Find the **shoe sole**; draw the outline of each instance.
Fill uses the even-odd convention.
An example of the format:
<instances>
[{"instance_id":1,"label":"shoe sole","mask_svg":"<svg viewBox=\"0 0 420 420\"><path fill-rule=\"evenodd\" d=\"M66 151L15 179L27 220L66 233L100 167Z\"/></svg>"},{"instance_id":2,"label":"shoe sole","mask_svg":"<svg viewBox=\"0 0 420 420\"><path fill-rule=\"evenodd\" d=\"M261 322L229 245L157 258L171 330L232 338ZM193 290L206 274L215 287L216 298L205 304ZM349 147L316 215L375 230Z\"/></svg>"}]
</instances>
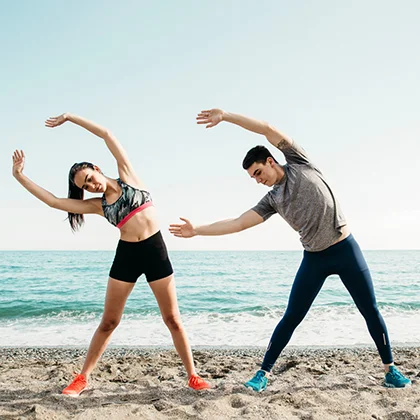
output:
<instances>
[{"instance_id":1,"label":"shoe sole","mask_svg":"<svg viewBox=\"0 0 420 420\"><path fill-rule=\"evenodd\" d=\"M62 395L69 397L77 398L79 396L85 391L88 389L86 388L85 388L82 390L77 394L72 394L62 393Z\"/></svg>"},{"instance_id":2,"label":"shoe sole","mask_svg":"<svg viewBox=\"0 0 420 420\"><path fill-rule=\"evenodd\" d=\"M267 388L265 387L259 390L257 390L251 386L246 384L244 384L245 387L251 389L255 392L259 393L265 390Z\"/></svg>"},{"instance_id":3,"label":"shoe sole","mask_svg":"<svg viewBox=\"0 0 420 420\"><path fill-rule=\"evenodd\" d=\"M405 386L398 387L392 384L384 383L383 386L388 388L395 389L401 389L411 387L412 384L411 383L407 384L403 385Z\"/></svg>"}]
</instances>

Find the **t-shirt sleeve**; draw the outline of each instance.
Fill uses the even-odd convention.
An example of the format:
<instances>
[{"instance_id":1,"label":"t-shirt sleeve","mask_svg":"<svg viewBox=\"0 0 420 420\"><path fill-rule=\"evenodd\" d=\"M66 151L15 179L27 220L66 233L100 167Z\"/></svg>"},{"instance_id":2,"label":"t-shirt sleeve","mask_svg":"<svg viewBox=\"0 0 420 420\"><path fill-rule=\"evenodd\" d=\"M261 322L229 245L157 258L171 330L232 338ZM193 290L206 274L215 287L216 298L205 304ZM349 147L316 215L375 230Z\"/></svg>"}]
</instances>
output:
<instances>
[{"instance_id":1,"label":"t-shirt sleeve","mask_svg":"<svg viewBox=\"0 0 420 420\"><path fill-rule=\"evenodd\" d=\"M288 164L310 165L313 166L313 165L308 156L305 150L300 146L293 140L292 145L288 147L280 149L284 155L286 160Z\"/></svg>"},{"instance_id":2,"label":"t-shirt sleeve","mask_svg":"<svg viewBox=\"0 0 420 420\"><path fill-rule=\"evenodd\" d=\"M258 203L258 204L251 209L261 216L264 220L265 221L269 218L274 214L276 213L276 211L272 206L270 203L269 194L268 192Z\"/></svg>"}]
</instances>

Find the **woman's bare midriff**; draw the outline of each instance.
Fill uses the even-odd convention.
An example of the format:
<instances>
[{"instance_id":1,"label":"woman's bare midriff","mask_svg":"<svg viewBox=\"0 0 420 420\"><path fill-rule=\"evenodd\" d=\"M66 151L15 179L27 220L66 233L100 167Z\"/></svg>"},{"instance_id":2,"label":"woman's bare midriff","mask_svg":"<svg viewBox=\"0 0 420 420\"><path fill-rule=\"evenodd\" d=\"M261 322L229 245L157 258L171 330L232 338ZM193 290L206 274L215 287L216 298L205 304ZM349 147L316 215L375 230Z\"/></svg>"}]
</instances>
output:
<instances>
[{"instance_id":1,"label":"woman's bare midriff","mask_svg":"<svg viewBox=\"0 0 420 420\"><path fill-rule=\"evenodd\" d=\"M124 224L120 230L120 239L129 242L137 242L142 241L150 237L159 231L159 224L157 218L156 209L152 206L147 208L136 214Z\"/></svg>"}]
</instances>

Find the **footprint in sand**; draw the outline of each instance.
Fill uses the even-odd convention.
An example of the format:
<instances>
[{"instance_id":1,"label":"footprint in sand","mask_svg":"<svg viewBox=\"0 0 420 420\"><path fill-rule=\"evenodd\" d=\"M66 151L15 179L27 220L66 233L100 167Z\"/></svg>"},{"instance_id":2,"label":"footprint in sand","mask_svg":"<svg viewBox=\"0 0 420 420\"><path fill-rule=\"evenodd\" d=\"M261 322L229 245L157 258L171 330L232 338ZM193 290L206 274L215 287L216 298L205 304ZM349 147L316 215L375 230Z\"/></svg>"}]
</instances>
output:
<instances>
[{"instance_id":1,"label":"footprint in sand","mask_svg":"<svg viewBox=\"0 0 420 420\"><path fill-rule=\"evenodd\" d=\"M230 404L232 408L240 408L245 407L247 403L243 400L243 398L238 395L235 395L230 398Z\"/></svg>"}]
</instances>

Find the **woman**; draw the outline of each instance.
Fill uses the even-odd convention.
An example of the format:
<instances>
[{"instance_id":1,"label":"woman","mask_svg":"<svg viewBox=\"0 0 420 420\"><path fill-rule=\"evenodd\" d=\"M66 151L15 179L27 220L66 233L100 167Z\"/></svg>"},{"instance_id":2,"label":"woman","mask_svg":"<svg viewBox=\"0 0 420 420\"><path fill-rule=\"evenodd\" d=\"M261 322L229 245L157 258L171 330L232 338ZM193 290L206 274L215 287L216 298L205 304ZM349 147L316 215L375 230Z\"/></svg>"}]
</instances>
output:
<instances>
[{"instance_id":1,"label":"woman","mask_svg":"<svg viewBox=\"0 0 420 420\"><path fill-rule=\"evenodd\" d=\"M116 160L119 174L119 179L112 179L104 175L98 167L88 162L77 163L72 166L69 173L69 198L59 198L36 184L23 174L25 154L17 149L13 155L13 175L30 193L51 207L68 212L68 218L73 231L78 230L84 222L84 214L99 214L120 229L120 238L113 263L110 271L102 319L91 341L83 368L70 385L63 390L63 394L77 396L87 388L89 377L110 340L112 333L119 324L126 302L139 276L144 273L155 296L164 321L170 331L176 349L184 365L188 375L188 386L196 390L206 389L210 386L196 374L191 350L186 333L181 323L172 268L160 230L150 194L136 175L125 151L119 142L107 129L76 115L66 113L56 117L49 118L44 125L53 128L69 121L82 127L104 140L108 148ZM102 193L102 197L83 199L84 190L93 193Z\"/></svg>"}]
</instances>

